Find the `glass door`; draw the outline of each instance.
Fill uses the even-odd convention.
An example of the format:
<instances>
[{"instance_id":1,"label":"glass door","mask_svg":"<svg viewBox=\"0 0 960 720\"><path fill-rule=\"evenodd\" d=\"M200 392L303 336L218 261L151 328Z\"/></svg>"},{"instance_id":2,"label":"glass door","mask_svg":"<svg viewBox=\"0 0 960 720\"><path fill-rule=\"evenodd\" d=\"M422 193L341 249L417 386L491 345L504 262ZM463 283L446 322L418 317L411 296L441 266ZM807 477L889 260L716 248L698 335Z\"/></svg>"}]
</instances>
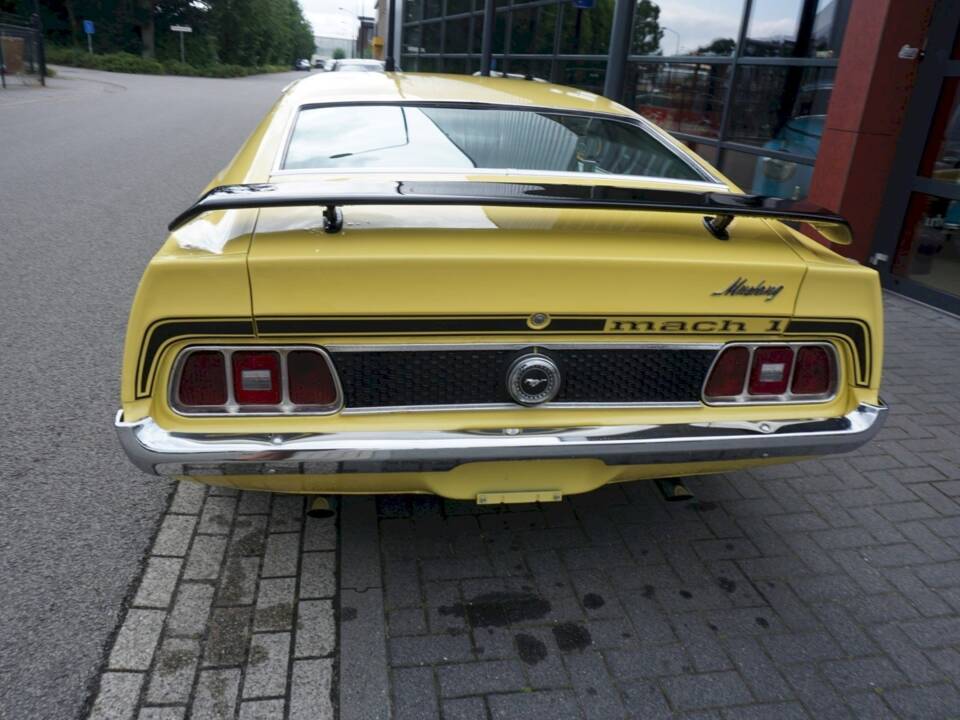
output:
<instances>
[{"instance_id":1,"label":"glass door","mask_svg":"<svg viewBox=\"0 0 960 720\"><path fill-rule=\"evenodd\" d=\"M919 64L915 86L901 134L901 141L887 190L885 207L879 220L874 254L871 259L881 272L885 286L955 313L960 313L960 4L952 0L940 0L931 22L923 58Z\"/></svg>"}]
</instances>

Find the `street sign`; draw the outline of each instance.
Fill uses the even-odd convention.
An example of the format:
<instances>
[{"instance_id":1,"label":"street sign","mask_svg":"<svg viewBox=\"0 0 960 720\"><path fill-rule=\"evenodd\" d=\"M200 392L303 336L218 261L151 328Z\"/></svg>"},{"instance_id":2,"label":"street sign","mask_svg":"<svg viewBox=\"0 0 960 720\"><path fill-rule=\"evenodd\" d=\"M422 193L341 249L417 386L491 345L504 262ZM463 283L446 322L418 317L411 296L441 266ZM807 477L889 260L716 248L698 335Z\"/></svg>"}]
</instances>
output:
<instances>
[{"instance_id":1,"label":"street sign","mask_svg":"<svg viewBox=\"0 0 960 720\"><path fill-rule=\"evenodd\" d=\"M92 36L95 32L95 26L93 21L89 20L83 20L83 29L85 34L86 34L88 46L88 51L91 55L93 53L92 46Z\"/></svg>"},{"instance_id":2,"label":"street sign","mask_svg":"<svg viewBox=\"0 0 960 720\"><path fill-rule=\"evenodd\" d=\"M595 0L574 0L574 4L576 8L581 9L593 9L595 2Z\"/></svg>"},{"instance_id":3,"label":"street sign","mask_svg":"<svg viewBox=\"0 0 960 720\"><path fill-rule=\"evenodd\" d=\"M185 62L184 33L192 33L192 29L190 26L180 25L171 25L170 30L179 34L180 44L180 50L181 62Z\"/></svg>"}]
</instances>

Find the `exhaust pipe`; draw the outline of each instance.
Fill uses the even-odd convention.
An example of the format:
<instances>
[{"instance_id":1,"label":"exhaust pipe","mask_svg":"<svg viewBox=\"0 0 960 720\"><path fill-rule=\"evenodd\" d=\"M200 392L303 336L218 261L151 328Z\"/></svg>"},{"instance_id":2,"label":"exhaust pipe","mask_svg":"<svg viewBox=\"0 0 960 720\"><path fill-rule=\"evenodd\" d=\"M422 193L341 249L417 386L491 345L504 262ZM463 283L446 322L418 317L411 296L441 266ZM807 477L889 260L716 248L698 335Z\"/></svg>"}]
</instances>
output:
<instances>
[{"instance_id":1,"label":"exhaust pipe","mask_svg":"<svg viewBox=\"0 0 960 720\"><path fill-rule=\"evenodd\" d=\"M680 480L672 479L656 479L657 485L664 497L669 502L674 502L689 501L695 496L684 486Z\"/></svg>"},{"instance_id":2,"label":"exhaust pipe","mask_svg":"<svg viewBox=\"0 0 960 720\"><path fill-rule=\"evenodd\" d=\"M327 519L335 516L336 512L331 506L329 501L324 496L317 496L312 501L309 509L307 512L308 517L319 519Z\"/></svg>"}]
</instances>

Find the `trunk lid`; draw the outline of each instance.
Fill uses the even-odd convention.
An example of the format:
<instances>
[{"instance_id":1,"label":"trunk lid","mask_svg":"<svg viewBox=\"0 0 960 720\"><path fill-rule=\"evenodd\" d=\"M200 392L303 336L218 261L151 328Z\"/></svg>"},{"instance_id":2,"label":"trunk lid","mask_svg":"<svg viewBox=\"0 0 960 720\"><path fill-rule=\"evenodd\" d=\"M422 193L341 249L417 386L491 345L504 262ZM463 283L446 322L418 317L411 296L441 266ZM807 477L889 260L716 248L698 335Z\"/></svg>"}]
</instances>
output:
<instances>
[{"instance_id":1,"label":"trunk lid","mask_svg":"<svg viewBox=\"0 0 960 720\"><path fill-rule=\"evenodd\" d=\"M365 207L344 207L344 232L334 235L323 232L322 208L278 208L261 210L248 259L254 315L261 317L530 314L540 312L556 315L668 315L790 316L807 265L764 219L736 218L727 241L718 240L704 229L701 216L658 212L477 207Z\"/></svg>"}]
</instances>

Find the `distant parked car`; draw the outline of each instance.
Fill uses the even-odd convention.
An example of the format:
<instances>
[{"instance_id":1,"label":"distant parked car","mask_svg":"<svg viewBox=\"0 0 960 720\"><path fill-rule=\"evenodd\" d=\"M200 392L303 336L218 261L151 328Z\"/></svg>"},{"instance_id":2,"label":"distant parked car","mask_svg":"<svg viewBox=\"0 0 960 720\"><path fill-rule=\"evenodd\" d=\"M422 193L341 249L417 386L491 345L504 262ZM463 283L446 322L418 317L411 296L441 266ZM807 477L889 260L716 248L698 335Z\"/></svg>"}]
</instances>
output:
<instances>
[{"instance_id":1,"label":"distant parked car","mask_svg":"<svg viewBox=\"0 0 960 720\"><path fill-rule=\"evenodd\" d=\"M384 72L384 63L378 60L364 59L341 59L335 61L331 71L340 72Z\"/></svg>"},{"instance_id":2,"label":"distant parked car","mask_svg":"<svg viewBox=\"0 0 960 720\"><path fill-rule=\"evenodd\" d=\"M313 62L313 67L322 70L326 70L328 64L331 60L324 58L316 58Z\"/></svg>"},{"instance_id":3,"label":"distant parked car","mask_svg":"<svg viewBox=\"0 0 960 720\"><path fill-rule=\"evenodd\" d=\"M294 69L298 71L305 71L309 72L311 69L311 62L307 59L301 59L296 61Z\"/></svg>"}]
</instances>

